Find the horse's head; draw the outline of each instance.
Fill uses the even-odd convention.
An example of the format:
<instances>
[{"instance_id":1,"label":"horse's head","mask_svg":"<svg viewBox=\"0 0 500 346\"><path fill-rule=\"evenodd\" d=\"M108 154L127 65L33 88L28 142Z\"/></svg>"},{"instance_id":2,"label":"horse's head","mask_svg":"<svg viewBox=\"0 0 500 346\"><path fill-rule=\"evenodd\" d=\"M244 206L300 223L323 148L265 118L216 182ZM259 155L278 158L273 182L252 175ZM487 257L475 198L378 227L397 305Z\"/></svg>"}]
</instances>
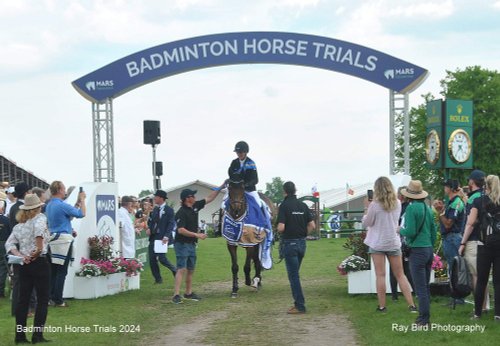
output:
<instances>
[{"instance_id":1,"label":"horse's head","mask_svg":"<svg viewBox=\"0 0 500 346\"><path fill-rule=\"evenodd\" d=\"M246 209L246 202L244 186L244 180L230 180L228 185L229 199L229 213L233 219L237 220L245 213Z\"/></svg>"}]
</instances>

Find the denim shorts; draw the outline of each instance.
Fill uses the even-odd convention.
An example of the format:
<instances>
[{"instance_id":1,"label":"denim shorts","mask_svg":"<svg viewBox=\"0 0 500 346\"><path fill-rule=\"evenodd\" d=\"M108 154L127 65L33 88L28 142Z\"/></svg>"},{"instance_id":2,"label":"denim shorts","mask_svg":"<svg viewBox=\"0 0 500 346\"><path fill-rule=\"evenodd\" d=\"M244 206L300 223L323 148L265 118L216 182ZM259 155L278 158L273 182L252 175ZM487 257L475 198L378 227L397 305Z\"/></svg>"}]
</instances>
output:
<instances>
[{"instance_id":1,"label":"denim shorts","mask_svg":"<svg viewBox=\"0 0 500 346\"><path fill-rule=\"evenodd\" d=\"M189 270L194 270L196 263L196 243L191 243L175 242L174 247L176 254L177 269L182 269L186 268Z\"/></svg>"},{"instance_id":2,"label":"denim shorts","mask_svg":"<svg viewBox=\"0 0 500 346\"><path fill-rule=\"evenodd\" d=\"M368 253L373 254L383 254L387 256L401 256L402 254L401 249L399 248L394 250L386 251L380 251L373 249L370 247L368 251Z\"/></svg>"}]
</instances>

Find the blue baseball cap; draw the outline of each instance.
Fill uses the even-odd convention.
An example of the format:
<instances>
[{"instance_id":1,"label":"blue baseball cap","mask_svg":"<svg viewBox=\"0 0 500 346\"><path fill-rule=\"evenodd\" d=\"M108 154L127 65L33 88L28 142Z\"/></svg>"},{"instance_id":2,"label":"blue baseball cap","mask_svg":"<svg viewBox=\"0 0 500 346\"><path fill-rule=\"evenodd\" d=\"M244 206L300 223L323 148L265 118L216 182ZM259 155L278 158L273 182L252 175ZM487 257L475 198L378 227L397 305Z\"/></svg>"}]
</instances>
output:
<instances>
[{"instance_id":1,"label":"blue baseball cap","mask_svg":"<svg viewBox=\"0 0 500 346\"><path fill-rule=\"evenodd\" d=\"M197 190L185 189L184 188L181 192L180 197L182 201L186 199L186 198L190 196L194 196L197 192Z\"/></svg>"},{"instance_id":2,"label":"blue baseball cap","mask_svg":"<svg viewBox=\"0 0 500 346\"><path fill-rule=\"evenodd\" d=\"M473 180L477 181L484 180L485 178L485 174L483 171L479 170L473 170L470 175L469 174L468 180Z\"/></svg>"}]
</instances>

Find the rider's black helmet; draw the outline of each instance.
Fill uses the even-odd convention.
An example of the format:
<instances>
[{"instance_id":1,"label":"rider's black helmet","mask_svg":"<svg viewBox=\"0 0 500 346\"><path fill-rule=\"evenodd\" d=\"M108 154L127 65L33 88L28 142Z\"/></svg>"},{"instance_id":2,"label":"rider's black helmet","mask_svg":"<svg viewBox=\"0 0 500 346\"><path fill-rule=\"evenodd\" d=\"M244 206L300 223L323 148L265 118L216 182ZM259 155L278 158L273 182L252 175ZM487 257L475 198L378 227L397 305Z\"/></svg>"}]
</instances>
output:
<instances>
[{"instance_id":1,"label":"rider's black helmet","mask_svg":"<svg viewBox=\"0 0 500 346\"><path fill-rule=\"evenodd\" d=\"M249 151L249 145L244 141L240 141L236 143L234 150L234 152L241 152L248 153Z\"/></svg>"}]
</instances>

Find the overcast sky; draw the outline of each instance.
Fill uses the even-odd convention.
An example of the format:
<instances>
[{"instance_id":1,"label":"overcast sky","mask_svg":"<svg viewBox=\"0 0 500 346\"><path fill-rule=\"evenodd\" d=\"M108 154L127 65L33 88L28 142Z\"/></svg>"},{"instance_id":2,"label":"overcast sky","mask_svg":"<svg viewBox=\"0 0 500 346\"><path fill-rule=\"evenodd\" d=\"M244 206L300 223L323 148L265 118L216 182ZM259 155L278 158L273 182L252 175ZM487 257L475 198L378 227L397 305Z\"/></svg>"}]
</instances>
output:
<instances>
[{"instance_id":1,"label":"overcast sky","mask_svg":"<svg viewBox=\"0 0 500 346\"><path fill-rule=\"evenodd\" d=\"M93 180L92 133L91 103L76 92L71 82L109 63L141 50L181 39L210 34L246 31L281 31L323 36L355 43L384 52L429 70L431 76L409 97L412 106L423 103L421 95L429 92L439 97L439 82L445 75L445 71L475 65L494 70L500 70L500 1L459 1L391 0L369 1L275 0L237 1L233 0L111 1L0 0L0 53L1 153L47 181L62 180L69 186ZM265 190L265 183L278 176L296 182L300 192L308 192L316 182L319 190L369 182L389 172L389 91L367 81L343 74L306 67L279 65L236 65L198 70L159 80L132 91L114 100L114 122L116 177L121 194L138 194L140 190L152 188L151 167L152 147L143 144L143 120L161 120L162 143L158 146L157 159L164 164L163 188L168 188L197 179L218 185L225 179L235 143L245 139L250 145L250 157L256 161L260 178L259 189Z\"/></svg>"}]
</instances>

